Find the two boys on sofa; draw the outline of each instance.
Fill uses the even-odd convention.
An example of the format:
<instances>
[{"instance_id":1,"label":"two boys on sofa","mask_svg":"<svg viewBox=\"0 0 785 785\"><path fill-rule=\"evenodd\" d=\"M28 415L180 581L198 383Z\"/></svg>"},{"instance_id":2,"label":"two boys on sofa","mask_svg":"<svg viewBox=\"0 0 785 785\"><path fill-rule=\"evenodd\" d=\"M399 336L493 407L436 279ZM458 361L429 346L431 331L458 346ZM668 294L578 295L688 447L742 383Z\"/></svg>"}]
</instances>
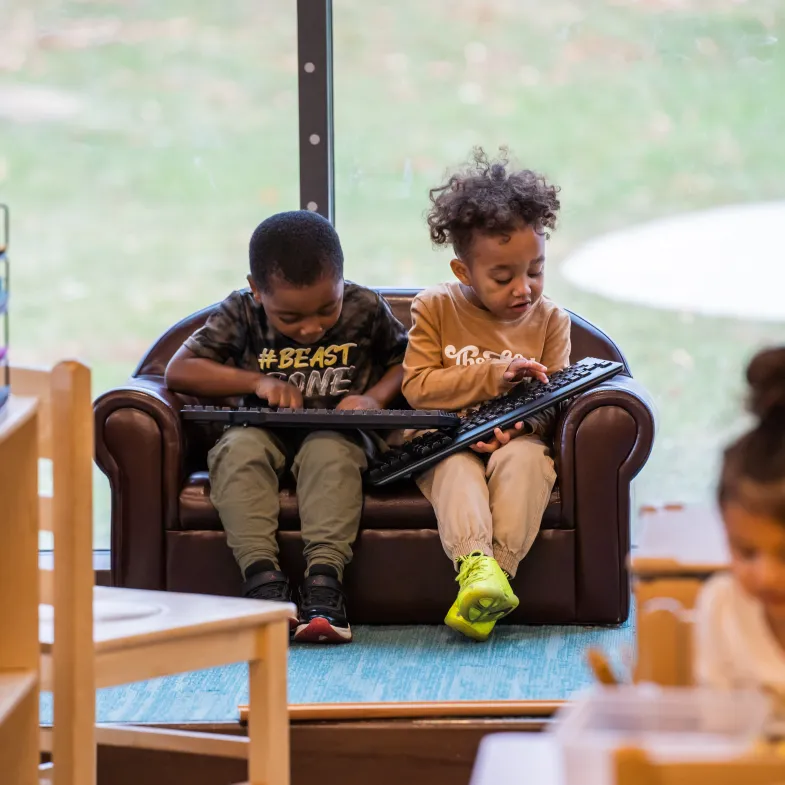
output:
<instances>
[{"instance_id":1,"label":"two boys on sofa","mask_svg":"<svg viewBox=\"0 0 785 785\"><path fill-rule=\"evenodd\" d=\"M530 377L542 379L570 363L570 317L544 295L545 239L557 220L558 189L530 170L511 170L506 159L491 161L478 149L471 165L432 191L428 222L433 243L453 246L453 281L424 291L414 299L409 336L378 293L343 279L343 253L333 225L315 213L300 211L277 214L260 223L250 239L248 289L233 292L175 354L166 370L166 383L174 391L207 397L247 396L285 407L384 409L402 391L412 407L461 410L500 395ZM291 626L295 641L348 642L352 638L342 580L358 531L362 506L362 474L373 451L382 447L372 434L304 430L288 432L229 427L208 455L212 497L244 581L246 597L292 602L288 578L279 568L276 543L279 480L286 470L294 474L307 569ZM519 604L508 582L534 542L556 478L549 442L554 416L545 412L445 460L418 478L418 485L434 507L443 548L456 567L459 592L444 622L474 640L487 640L496 622Z\"/></svg>"}]
</instances>

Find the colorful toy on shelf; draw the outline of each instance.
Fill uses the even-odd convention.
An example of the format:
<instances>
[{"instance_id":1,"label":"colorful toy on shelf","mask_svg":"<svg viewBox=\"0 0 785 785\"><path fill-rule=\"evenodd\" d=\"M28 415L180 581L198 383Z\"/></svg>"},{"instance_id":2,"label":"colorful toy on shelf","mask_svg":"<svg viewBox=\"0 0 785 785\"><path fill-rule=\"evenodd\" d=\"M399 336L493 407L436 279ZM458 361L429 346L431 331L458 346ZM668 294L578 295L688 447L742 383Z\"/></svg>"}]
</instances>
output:
<instances>
[{"instance_id":1,"label":"colorful toy on shelf","mask_svg":"<svg viewBox=\"0 0 785 785\"><path fill-rule=\"evenodd\" d=\"M0 211L2 211L2 236L0 236L0 409L6 404L10 391L9 364L10 360L8 356L9 330L8 323L9 285L9 265L8 256L9 234L9 211L7 206L0 204Z\"/></svg>"}]
</instances>

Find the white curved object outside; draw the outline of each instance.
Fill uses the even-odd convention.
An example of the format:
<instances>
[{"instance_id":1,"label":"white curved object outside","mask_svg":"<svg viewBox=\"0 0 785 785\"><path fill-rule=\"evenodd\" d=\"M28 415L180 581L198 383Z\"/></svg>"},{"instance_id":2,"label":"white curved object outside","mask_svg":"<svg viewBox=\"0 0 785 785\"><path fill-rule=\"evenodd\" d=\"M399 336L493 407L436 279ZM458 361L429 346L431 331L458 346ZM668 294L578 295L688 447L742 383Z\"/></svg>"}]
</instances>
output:
<instances>
[{"instance_id":1,"label":"white curved object outside","mask_svg":"<svg viewBox=\"0 0 785 785\"><path fill-rule=\"evenodd\" d=\"M559 270L565 279L579 288L611 299L656 308L747 320L785 322L785 201L723 207L696 213L688 213L652 222L597 238L567 257Z\"/></svg>"}]
</instances>

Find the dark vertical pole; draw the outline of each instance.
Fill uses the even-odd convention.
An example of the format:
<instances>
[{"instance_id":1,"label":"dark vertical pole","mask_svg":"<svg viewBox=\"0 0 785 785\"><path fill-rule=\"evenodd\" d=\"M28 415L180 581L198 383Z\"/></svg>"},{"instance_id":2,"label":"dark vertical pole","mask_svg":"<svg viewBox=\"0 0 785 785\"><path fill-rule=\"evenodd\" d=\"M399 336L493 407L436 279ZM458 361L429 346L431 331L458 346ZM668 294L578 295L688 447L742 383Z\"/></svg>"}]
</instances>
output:
<instances>
[{"instance_id":1,"label":"dark vertical pole","mask_svg":"<svg viewBox=\"0 0 785 785\"><path fill-rule=\"evenodd\" d=\"M333 98L332 47L332 0L297 0L298 51L299 125L300 207L320 213L334 224L334 159L332 102Z\"/></svg>"}]
</instances>

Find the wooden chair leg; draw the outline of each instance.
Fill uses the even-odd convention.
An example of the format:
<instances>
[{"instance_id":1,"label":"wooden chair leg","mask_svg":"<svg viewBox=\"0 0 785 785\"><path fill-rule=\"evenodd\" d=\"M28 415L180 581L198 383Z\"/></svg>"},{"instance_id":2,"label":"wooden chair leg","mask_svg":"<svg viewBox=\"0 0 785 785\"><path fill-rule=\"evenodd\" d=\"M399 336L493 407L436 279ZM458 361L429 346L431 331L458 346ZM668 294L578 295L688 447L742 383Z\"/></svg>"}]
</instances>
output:
<instances>
[{"instance_id":1,"label":"wooden chair leg","mask_svg":"<svg viewBox=\"0 0 785 785\"><path fill-rule=\"evenodd\" d=\"M91 403L91 375L88 368L76 362L66 361L58 364L52 372L52 415L54 486L54 570L55 620L53 712L53 758L56 768L55 778L57 785L96 785L95 708L95 683L93 647L92 483L93 435L93 415Z\"/></svg>"},{"instance_id":2,"label":"wooden chair leg","mask_svg":"<svg viewBox=\"0 0 785 785\"><path fill-rule=\"evenodd\" d=\"M257 634L256 654L257 659L249 663L249 715L248 726L249 746L248 775L249 785L289 785L290 777L289 723L287 698L287 662L289 631L288 621L284 620L262 627Z\"/></svg>"}]
</instances>

